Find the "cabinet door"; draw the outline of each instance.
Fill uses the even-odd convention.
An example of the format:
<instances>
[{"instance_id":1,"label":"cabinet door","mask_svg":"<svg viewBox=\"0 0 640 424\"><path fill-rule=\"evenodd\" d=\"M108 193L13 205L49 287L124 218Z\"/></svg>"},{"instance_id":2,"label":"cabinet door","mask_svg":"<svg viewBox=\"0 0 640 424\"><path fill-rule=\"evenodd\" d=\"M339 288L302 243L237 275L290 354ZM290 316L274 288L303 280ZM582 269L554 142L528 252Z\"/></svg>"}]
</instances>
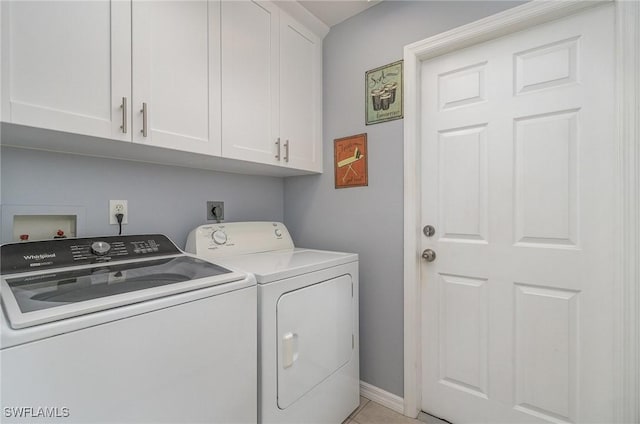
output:
<instances>
[{"instance_id":1,"label":"cabinet door","mask_svg":"<svg viewBox=\"0 0 640 424\"><path fill-rule=\"evenodd\" d=\"M282 11L280 21L280 134L284 144L284 163L295 168L317 171L322 172L322 156L321 152L322 134L321 126L322 106L321 54L322 56L321 40Z\"/></svg>"},{"instance_id":2,"label":"cabinet door","mask_svg":"<svg viewBox=\"0 0 640 424\"><path fill-rule=\"evenodd\" d=\"M220 55L219 49L220 25L220 3L216 1L198 0L188 0L148 1L134 0L132 6L132 38L133 60L132 66L133 96L133 140L140 143L193 152L220 155ZM142 112L144 104L147 112Z\"/></svg>"},{"instance_id":3,"label":"cabinet door","mask_svg":"<svg viewBox=\"0 0 640 424\"><path fill-rule=\"evenodd\" d=\"M130 1L2 1L2 120L18 124L115 139L131 140L131 128L122 128L124 115L121 106L124 98L130 107L131 40Z\"/></svg>"},{"instance_id":4,"label":"cabinet door","mask_svg":"<svg viewBox=\"0 0 640 424\"><path fill-rule=\"evenodd\" d=\"M222 3L222 76L224 83L222 87L222 155L226 157L271 164L281 163L277 157L278 118L278 8L271 3L250 1L227 1Z\"/></svg>"}]
</instances>

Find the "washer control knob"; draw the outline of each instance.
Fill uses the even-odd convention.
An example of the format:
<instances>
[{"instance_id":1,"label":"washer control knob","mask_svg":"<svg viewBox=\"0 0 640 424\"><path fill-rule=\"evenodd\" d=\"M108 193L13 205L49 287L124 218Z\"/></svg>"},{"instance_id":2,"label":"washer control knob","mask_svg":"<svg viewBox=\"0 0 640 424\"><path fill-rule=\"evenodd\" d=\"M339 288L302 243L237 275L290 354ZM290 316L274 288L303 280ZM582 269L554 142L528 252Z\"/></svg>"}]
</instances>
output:
<instances>
[{"instance_id":1,"label":"washer control knob","mask_svg":"<svg viewBox=\"0 0 640 424\"><path fill-rule=\"evenodd\" d=\"M106 242L102 241L97 241L91 244L91 251L95 254L101 256L107 254L111 248L110 244Z\"/></svg>"},{"instance_id":2,"label":"washer control knob","mask_svg":"<svg viewBox=\"0 0 640 424\"><path fill-rule=\"evenodd\" d=\"M213 232L211 237L216 244L221 245L225 244L227 241L227 236L225 232L221 230L217 230Z\"/></svg>"},{"instance_id":3,"label":"washer control knob","mask_svg":"<svg viewBox=\"0 0 640 424\"><path fill-rule=\"evenodd\" d=\"M282 233L281 229L277 228L274 231L276 237L282 237Z\"/></svg>"}]
</instances>

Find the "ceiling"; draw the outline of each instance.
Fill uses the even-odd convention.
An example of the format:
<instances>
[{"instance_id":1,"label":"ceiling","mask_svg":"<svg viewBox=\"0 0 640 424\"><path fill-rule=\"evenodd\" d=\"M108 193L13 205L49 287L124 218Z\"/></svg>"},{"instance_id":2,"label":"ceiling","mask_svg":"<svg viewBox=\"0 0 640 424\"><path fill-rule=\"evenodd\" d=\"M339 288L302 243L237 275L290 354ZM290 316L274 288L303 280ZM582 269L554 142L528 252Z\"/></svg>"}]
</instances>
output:
<instances>
[{"instance_id":1,"label":"ceiling","mask_svg":"<svg viewBox=\"0 0 640 424\"><path fill-rule=\"evenodd\" d=\"M377 4L383 0L298 0L300 4L328 26L330 27L339 23Z\"/></svg>"}]
</instances>

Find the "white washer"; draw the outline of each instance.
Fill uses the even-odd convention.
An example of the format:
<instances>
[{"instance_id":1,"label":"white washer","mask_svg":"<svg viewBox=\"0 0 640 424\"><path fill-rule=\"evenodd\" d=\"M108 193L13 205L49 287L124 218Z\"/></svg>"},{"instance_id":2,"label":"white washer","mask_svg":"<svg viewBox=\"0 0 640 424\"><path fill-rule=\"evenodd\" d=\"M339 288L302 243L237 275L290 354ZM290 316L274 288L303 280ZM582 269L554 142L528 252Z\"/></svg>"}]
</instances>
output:
<instances>
[{"instance_id":1,"label":"white washer","mask_svg":"<svg viewBox=\"0 0 640 424\"><path fill-rule=\"evenodd\" d=\"M262 222L244 222L206 225L194 229L189 235L186 250L225 266L233 267L254 274L258 282L259 394L258 420L262 423L342 423L359 404L358 275L358 256L354 254L295 248L288 231L282 223Z\"/></svg>"},{"instance_id":2,"label":"white washer","mask_svg":"<svg viewBox=\"0 0 640 424\"><path fill-rule=\"evenodd\" d=\"M3 245L1 249L2 283L1 346L0 354L2 422L50 422L93 423L97 422L150 423L172 422L253 423L257 422L256 393L257 366L256 317L257 288L253 276L219 266L180 251L169 239L161 235L144 235L60 240Z\"/></svg>"}]
</instances>

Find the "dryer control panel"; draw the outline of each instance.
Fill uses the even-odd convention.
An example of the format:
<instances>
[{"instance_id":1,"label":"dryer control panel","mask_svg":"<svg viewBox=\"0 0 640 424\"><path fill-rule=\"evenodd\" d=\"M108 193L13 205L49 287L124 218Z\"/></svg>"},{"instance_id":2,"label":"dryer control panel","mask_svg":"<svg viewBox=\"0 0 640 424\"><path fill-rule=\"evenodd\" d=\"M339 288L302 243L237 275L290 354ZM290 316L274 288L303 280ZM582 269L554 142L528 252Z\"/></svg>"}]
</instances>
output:
<instances>
[{"instance_id":1,"label":"dryer control panel","mask_svg":"<svg viewBox=\"0 0 640 424\"><path fill-rule=\"evenodd\" d=\"M208 258L220 258L220 257L294 248L293 241L285 225L278 222L237 222L233 223L226 223L202 225L191 231L188 237L185 251L191 253Z\"/></svg>"}]
</instances>

